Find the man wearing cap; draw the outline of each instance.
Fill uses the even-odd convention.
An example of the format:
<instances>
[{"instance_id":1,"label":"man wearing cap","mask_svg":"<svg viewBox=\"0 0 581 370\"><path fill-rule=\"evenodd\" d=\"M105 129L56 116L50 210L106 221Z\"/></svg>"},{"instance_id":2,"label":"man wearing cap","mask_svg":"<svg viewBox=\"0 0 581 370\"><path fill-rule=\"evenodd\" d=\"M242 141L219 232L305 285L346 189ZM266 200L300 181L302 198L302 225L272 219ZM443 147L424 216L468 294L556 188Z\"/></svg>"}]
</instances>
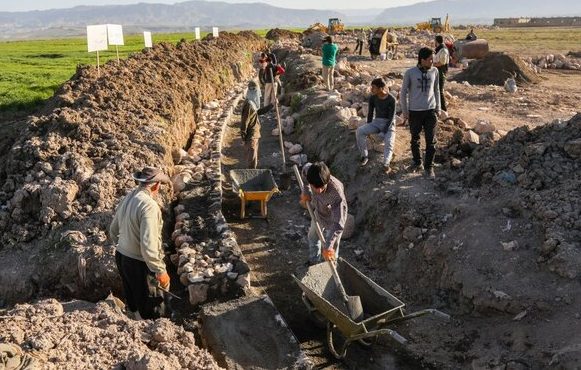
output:
<instances>
[{"instance_id":1,"label":"man wearing cap","mask_svg":"<svg viewBox=\"0 0 581 370\"><path fill-rule=\"evenodd\" d=\"M270 105L260 108L260 90L257 84L254 80L249 80L248 87L244 103L242 109L240 129L240 133L244 144L246 163L247 168L256 169L258 165L258 152L260 133L260 128L261 128L258 116L267 112L273 107Z\"/></svg>"},{"instance_id":2,"label":"man wearing cap","mask_svg":"<svg viewBox=\"0 0 581 370\"><path fill-rule=\"evenodd\" d=\"M323 245L318 236L316 230L315 220L311 220L311 225L308 233L309 255L308 265L313 265L322 261L322 257L326 260L337 259L339 254L339 246L341 237L347 220L348 208L343 185L338 179L331 175L330 170L324 162L318 162L311 164L306 164L303 170L309 185L306 189L302 189L300 200L301 205L306 206L306 202L310 202L316 219L325 238L325 244Z\"/></svg>"},{"instance_id":3,"label":"man wearing cap","mask_svg":"<svg viewBox=\"0 0 581 370\"><path fill-rule=\"evenodd\" d=\"M124 198L118 206L113 219L109 228L109 236L117 246L115 258L118 269L121 276L125 296L129 310L136 319L151 319L159 316L154 307L161 302L160 298L149 297L148 278L154 276L162 289L169 290L170 278L166 270L162 245L162 228L163 222L160 207L153 198L158 194L161 184L169 184L171 179L160 170L152 167L146 167L141 171L134 173L133 178L140 184Z\"/></svg>"}]
</instances>

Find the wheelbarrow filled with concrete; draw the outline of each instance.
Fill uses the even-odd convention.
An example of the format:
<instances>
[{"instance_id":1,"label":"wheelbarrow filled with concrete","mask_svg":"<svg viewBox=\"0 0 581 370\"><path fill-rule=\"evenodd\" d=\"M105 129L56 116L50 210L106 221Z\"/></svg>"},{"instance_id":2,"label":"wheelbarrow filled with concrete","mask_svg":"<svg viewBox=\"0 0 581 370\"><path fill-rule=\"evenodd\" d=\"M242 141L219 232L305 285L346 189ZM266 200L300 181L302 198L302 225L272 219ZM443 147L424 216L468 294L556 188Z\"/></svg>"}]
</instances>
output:
<instances>
[{"instance_id":1,"label":"wheelbarrow filled with concrete","mask_svg":"<svg viewBox=\"0 0 581 370\"><path fill-rule=\"evenodd\" d=\"M277 185L270 169L235 169L230 171L230 176L232 180L232 190L237 193L241 200L241 206L240 217L245 219L245 209L247 201L260 201L261 216L267 218L267 203L271 198L273 194L279 192Z\"/></svg>"},{"instance_id":2,"label":"wheelbarrow filled with concrete","mask_svg":"<svg viewBox=\"0 0 581 370\"><path fill-rule=\"evenodd\" d=\"M303 301L316 321L327 324L327 342L329 350L337 358L342 360L345 356L349 345L356 341L367 346L371 344L370 340L381 335L387 335L401 344L405 344L407 340L393 329L389 329L390 325L425 315L430 314L445 320L449 320L450 316L435 309L426 309L409 314L405 314L405 304L397 298L381 287L340 257L337 262L337 269L342 283L348 295L360 297L364 314L362 319L356 322L351 317L334 280L332 270L327 262L311 266L298 276L292 275L294 279L303 292ZM338 332L343 338L343 342L340 348L335 348L333 337Z\"/></svg>"}]
</instances>

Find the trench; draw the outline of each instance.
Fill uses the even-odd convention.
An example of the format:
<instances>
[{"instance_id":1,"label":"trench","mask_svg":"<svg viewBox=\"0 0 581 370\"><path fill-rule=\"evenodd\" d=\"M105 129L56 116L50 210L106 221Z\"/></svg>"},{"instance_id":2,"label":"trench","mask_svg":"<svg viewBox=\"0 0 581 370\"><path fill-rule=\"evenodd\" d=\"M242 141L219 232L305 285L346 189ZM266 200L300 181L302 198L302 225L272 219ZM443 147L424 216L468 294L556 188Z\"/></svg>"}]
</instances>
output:
<instances>
[{"instance_id":1,"label":"trench","mask_svg":"<svg viewBox=\"0 0 581 370\"><path fill-rule=\"evenodd\" d=\"M356 344L350 346L345 361L336 360L327 348L325 329L317 326L308 312L301 299L301 291L290 275L304 269L304 263L307 259L306 235L310 221L307 212L299 207L297 201L300 193L296 183L291 183L291 188L273 197L268 203L268 219L261 219L259 202L249 202L246 208L248 218L240 219L240 200L231 188L231 180L227 174L232 169L245 167L242 142L239 136L237 127L241 107L240 104L230 125L225 130L222 155L224 197L223 212L251 269L251 273L253 289L258 293L264 292L269 295L278 309L301 344L301 348L317 368L344 369L356 369L360 368L373 369L411 369L417 367L418 362L410 354L398 353L397 348L390 348L391 343L365 348ZM270 135L276 124L274 113L267 113L261 120L261 134L259 156L259 168L271 170L276 180L280 182L282 171L279 142L277 137ZM346 240L341 243L342 256L350 260L355 259L355 245Z\"/></svg>"}]
</instances>

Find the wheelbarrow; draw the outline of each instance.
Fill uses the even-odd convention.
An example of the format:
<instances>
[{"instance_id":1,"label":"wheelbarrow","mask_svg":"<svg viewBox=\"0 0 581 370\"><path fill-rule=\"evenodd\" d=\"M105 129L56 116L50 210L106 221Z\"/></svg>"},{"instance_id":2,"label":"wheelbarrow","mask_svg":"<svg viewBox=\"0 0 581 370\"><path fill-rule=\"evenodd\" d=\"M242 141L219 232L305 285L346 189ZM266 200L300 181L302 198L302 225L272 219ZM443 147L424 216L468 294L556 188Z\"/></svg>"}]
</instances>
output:
<instances>
[{"instance_id":1,"label":"wheelbarrow","mask_svg":"<svg viewBox=\"0 0 581 370\"><path fill-rule=\"evenodd\" d=\"M267 203L275 193L279 192L277 185L270 169L235 169L230 171L230 175L233 183L233 191L237 193L241 200L241 204L240 215L241 219L245 219L246 209L246 203L249 201L260 201L261 217L267 218Z\"/></svg>"},{"instance_id":2,"label":"wheelbarrow","mask_svg":"<svg viewBox=\"0 0 581 370\"><path fill-rule=\"evenodd\" d=\"M363 319L358 322L352 320L336 286L328 263L322 263L311 266L299 276L291 275L303 292L303 301L312 316L321 323L326 323L327 331L327 344L330 351L337 359L344 359L348 346L355 341L367 346L371 345L370 340L375 339L381 335L388 335L400 344L405 344L408 340L392 329L388 329L389 325L430 314L448 321L450 316L435 309L426 309L409 314L405 313L405 304L396 297L381 287L340 257L337 262L337 269L346 291L348 295L357 296L361 298L364 314ZM337 331L343 338L343 344L336 350L333 337Z\"/></svg>"}]
</instances>

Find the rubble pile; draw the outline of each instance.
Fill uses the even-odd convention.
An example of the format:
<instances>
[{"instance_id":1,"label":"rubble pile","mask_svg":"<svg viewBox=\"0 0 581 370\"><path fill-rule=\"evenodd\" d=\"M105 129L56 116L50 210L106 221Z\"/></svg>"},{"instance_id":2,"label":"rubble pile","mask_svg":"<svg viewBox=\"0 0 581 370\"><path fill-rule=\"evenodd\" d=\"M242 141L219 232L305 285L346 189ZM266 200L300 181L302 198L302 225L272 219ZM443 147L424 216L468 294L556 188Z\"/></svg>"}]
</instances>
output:
<instances>
[{"instance_id":1,"label":"rubble pile","mask_svg":"<svg viewBox=\"0 0 581 370\"><path fill-rule=\"evenodd\" d=\"M196 346L193 334L165 319L137 321L128 318L112 300L103 301L96 304L82 301L75 301L62 304L52 298L33 304L25 304L17 305L2 317L2 330L0 334L0 342L14 346L19 356L12 357L12 362L19 358L31 361L40 369L90 368L157 369L203 369L212 370L220 368L212 357L207 351Z\"/></svg>"},{"instance_id":2,"label":"rubble pile","mask_svg":"<svg viewBox=\"0 0 581 370\"><path fill-rule=\"evenodd\" d=\"M566 278L574 279L581 275L581 252L579 248L581 237L581 193L579 187L581 179L581 113L565 122L559 121L531 130L525 126L514 129L489 149L476 152L464 165L462 178L468 185L498 188L499 184L505 187L513 194L518 194L521 212L528 211L544 226L545 242L537 251L539 255L539 262L546 263L549 269ZM518 191L511 190L516 187Z\"/></svg>"},{"instance_id":3,"label":"rubble pile","mask_svg":"<svg viewBox=\"0 0 581 370\"><path fill-rule=\"evenodd\" d=\"M52 251L41 262L49 268L39 268L34 264L17 263L23 271L16 284L8 272L0 273L3 303L24 300L45 287L90 299L103 297L104 288L120 289L113 261L113 250L107 241L107 230L115 205L124 194L135 185L130 174L147 164L161 167L174 177L180 170L172 165L172 149L183 147L200 120L200 111L203 104L224 94L223 84L242 80L254 72L246 51L263 49L265 44L262 38L221 33L219 39L201 42L181 42L176 45L162 43L122 61L118 67L113 61L101 68L100 77L94 67L81 68L71 80L63 85L50 101L43 115L31 117L22 136L2 158L0 166L0 200L4 206L0 211L1 251L6 257L16 259L19 251L28 255ZM214 176L202 163L212 154L207 139L201 134L196 141L193 136L192 159L199 165L191 176L196 179ZM160 200L167 205L172 195L170 189L165 189ZM210 128L200 127L200 134Z\"/></svg>"},{"instance_id":4,"label":"rubble pile","mask_svg":"<svg viewBox=\"0 0 581 370\"><path fill-rule=\"evenodd\" d=\"M562 69L577 70L581 70L581 59L578 57L568 57L562 54L549 54L545 55L541 55L534 57L530 57L526 59L526 61L541 69Z\"/></svg>"}]
</instances>

